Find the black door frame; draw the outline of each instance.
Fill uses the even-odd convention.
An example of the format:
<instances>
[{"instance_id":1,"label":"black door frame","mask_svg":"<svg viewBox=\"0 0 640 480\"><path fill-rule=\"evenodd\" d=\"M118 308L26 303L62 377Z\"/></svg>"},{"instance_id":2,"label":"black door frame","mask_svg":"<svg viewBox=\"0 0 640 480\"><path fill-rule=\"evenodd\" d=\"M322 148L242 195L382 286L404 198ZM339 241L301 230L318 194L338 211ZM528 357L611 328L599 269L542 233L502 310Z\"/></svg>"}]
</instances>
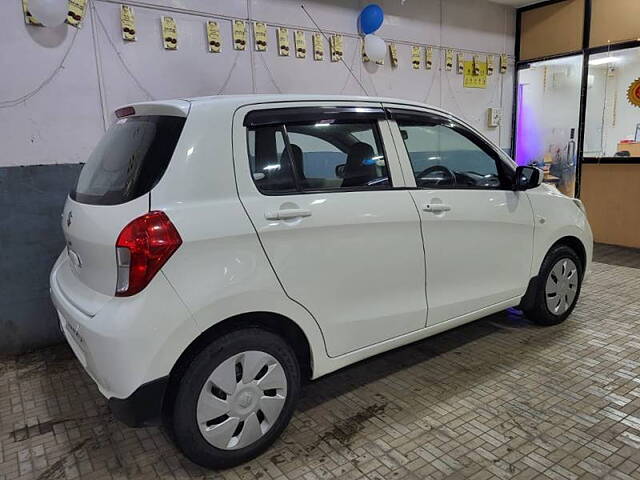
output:
<instances>
[{"instance_id":1,"label":"black door frame","mask_svg":"<svg viewBox=\"0 0 640 480\"><path fill-rule=\"evenodd\" d=\"M591 55L601 53L640 47L640 39L636 40L595 47L589 47L590 40L592 5L592 0L584 0L584 18L582 48L576 51L524 60L520 60L520 42L522 13L531 10L562 2L567 0L549 0L520 8L516 10L515 66L513 92L512 119L512 134L511 149L512 157L515 158L517 133L518 79L520 70L528 68L530 64L546 60L582 55L583 59L580 90L579 117L576 154L576 166L575 197L580 198L581 170L584 159L584 146L589 60Z\"/></svg>"}]
</instances>

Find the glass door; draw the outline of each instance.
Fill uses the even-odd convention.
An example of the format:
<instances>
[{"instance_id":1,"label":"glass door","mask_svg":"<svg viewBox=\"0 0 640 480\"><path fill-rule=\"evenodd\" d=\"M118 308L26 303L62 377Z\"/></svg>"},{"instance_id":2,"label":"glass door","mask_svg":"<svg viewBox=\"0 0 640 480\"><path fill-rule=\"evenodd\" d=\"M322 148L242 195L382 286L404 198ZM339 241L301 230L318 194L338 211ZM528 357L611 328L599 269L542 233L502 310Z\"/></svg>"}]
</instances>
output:
<instances>
[{"instance_id":1,"label":"glass door","mask_svg":"<svg viewBox=\"0 0 640 480\"><path fill-rule=\"evenodd\" d=\"M575 196L575 176L576 172L581 80L583 59L582 54L532 63L518 71L515 159L519 165L535 165L544 170L544 181L553 184L563 193L570 196Z\"/></svg>"}]
</instances>

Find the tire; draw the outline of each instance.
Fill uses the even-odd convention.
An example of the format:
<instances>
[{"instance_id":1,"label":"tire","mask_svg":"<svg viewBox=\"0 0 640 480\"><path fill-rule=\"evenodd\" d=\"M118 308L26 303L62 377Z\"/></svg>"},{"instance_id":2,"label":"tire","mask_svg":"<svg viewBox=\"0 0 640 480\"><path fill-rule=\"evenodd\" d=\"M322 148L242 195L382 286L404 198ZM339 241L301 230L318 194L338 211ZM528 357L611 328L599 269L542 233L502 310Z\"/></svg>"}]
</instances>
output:
<instances>
[{"instance_id":1,"label":"tire","mask_svg":"<svg viewBox=\"0 0 640 480\"><path fill-rule=\"evenodd\" d=\"M524 310L525 315L536 324L547 326L560 324L571 314L579 298L583 276L583 266L579 257L573 249L563 244L552 248L547 254L540 268L534 299L530 308ZM559 294L553 294L554 287ZM561 284L554 280L561 280Z\"/></svg>"},{"instance_id":2,"label":"tire","mask_svg":"<svg viewBox=\"0 0 640 480\"><path fill-rule=\"evenodd\" d=\"M235 466L255 457L264 451L274 442L289 423L299 396L300 388L300 367L292 349L279 335L257 328L248 328L226 334L210 344L196 356L185 372L179 383L173 412L172 427L177 445L187 457L195 463L207 468L220 469Z\"/></svg>"}]
</instances>

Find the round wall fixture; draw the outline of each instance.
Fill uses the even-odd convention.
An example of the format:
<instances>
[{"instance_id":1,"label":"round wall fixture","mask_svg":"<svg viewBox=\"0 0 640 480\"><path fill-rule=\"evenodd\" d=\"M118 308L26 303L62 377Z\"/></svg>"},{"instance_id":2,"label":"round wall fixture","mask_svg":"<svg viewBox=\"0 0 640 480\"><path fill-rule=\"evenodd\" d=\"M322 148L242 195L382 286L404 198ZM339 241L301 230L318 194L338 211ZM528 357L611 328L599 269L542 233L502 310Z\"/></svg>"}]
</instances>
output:
<instances>
[{"instance_id":1,"label":"round wall fixture","mask_svg":"<svg viewBox=\"0 0 640 480\"><path fill-rule=\"evenodd\" d=\"M633 82L631 84L628 89L627 94L628 101L633 105L640 108L640 77Z\"/></svg>"}]
</instances>

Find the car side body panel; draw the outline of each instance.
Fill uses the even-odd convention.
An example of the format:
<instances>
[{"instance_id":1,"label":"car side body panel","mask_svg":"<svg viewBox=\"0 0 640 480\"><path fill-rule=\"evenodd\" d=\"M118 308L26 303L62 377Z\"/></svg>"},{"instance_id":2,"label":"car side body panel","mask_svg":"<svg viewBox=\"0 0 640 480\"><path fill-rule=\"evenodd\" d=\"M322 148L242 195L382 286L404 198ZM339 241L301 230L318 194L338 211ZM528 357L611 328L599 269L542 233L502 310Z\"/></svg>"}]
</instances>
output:
<instances>
[{"instance_id":1,"label":"car side body panel","mask_svg":"<svg viewBox=\"0 0 640 480\"><path fill-rule=\"evenodd\" d=\"M536 188L525 191L531 202L534 213L534 246L531 270L531 277L536 276L547 252L556 242L565 237L574 237L580 240L585 249L586 265L583 266L585 274L589 274L591 267L593 248L593 235L585 213L577 206L573 199L566 196L553 187L543 184Z\"/></svg>"}]
</instances>

